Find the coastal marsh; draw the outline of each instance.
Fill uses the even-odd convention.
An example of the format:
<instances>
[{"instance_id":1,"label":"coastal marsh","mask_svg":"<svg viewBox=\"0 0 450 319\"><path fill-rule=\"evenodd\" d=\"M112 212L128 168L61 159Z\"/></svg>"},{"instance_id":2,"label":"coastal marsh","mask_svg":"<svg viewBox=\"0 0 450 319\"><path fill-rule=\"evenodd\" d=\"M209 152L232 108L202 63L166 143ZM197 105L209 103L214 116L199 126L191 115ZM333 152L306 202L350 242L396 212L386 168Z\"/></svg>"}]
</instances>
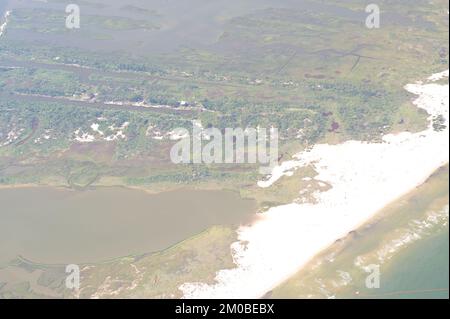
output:
<instances>
[{"instance_id":1,"label":"coastal marsh","mask_svg":"<svg viewBox=\"0 0 450 319\"><path fill-rule=\"evenodd\" d=\"M302 178L315 175L310 167L295 172L292 178L282 178L270 189L257 188L256 181L262 177L252 165L173 165L168 158L171 146L170 133L175 127L191 127L194 119L201 120L205 127L279 127L281 134L281 161L288 160L296 153L319 143L337 144L352 139L377 143L385 133L418 132L426 128L427 113L411 105L412 95L402 87L448 67L448 6L446 2L402 4L398 1L380 1L383 11L382 29L372 31L364 27L365 7L352 1L233 1L192 0L190 5L158 0L130 2L125 8L122 1L83 1L82 6L87 13L79 33L64 29L64 1L54 0L43 3L10 0L6 6L13 11L5 33L0 39L0 190L23 185L64 187L87 192L102 192L102 186L120 186L165 194L182 189L219 190L239 190L240 196L256 201L254 212L298 200L300 192L311 185L304 201L313 200L312 194L323 187ZM85 265L82 276L87 288L77 296L63 288L64 269L53 260L26 254L0 270L0 297L131 297L181 297L180 285L187 282L213 283L216 271L234 267L229 246L237 240L236 226L214 226L207 224L185 233L181 243L171 248L149 246L112 252ZM308 277L302 277L299 291L296 278L273 292L273 296L325 296ZM337 288L338 296L348 297L360 286ZM3 284L11 272L20 273L16 282ZM105 139L116 134L120 127L125 138ZM84 133L93 137L93 141L79 142ZM327 273L327 285L337 279ZM188 101L189 108L180 108L180 101ZM449 190L440 184L438 192Z\"/></svg>"},{"instance_id":2,"label":"coastal marsh","mask_svg":"<svg viewBox=\"0 0 450 319\"><path fill-rule=\"evenodd\" d=\"M158 170L152 163L166 161L169 142L153 139L153 132L163 135L176 127L188 127L191 120L200 119L204 126L278 127L286 150L284 156L318 142L338 143L349 139L377 140L386 132L419 131L425 128L427 115L411 105L411 97L401 86L448 64L448 47L442 44L448 41L447 23L431 5L417 4L414 12L403 11L396 3L382 3L388 17L380 30L368 30L362 25L364 8L346 4L320 4L309 1L294 4L289 1L276 5L267 0L253 8L250 4L232 5L220 2L212 6L217 14L212 16L218 36L207 38L208 44L183 46L172 38L176 48L137 33L131 38L152 43L152 49L121 44L121 49L113 50L100 40L85 47L71 31L65 40L34 41L36 34L43 34L50 40L53 34L40 30L54 24L55 11L63 9L61 2L53 1L45 5L11 1L12 15L8 31L0 42L0 65L4 67L0 81L0 107L2 111L0 145L7 142L7 134L21 132L17 142L29 137L22 143L9 143L0 147L0 155L19 165L29 162L38 163L39 171L49 174L31 174L32 178L22 175L2 177L3 184L24 184L66 179L53 168L68 165L53 159L70 157L71 165L97 167L97 180L117 180L123 185L138 180L128 175L138 161ZM121 10L122 5L114 2L90 3L85 4L87 13L109 19L119 16L129 19L165 20L166 29L150 31L156 37L185 27L182 21L174 21L174 13L182 9L155 1L136 4L131 7L145 9L139 14L134 10ZM105 126L131 123L126 132L127 139L110 142L95 140L99 149L108 149L108 167L66 151L74 146L73 133L80 128L86 133L98 118L109 118ZM211 183L219 183L225 180L242 180L251 185L257 168L250 168L250 174L216 174L213 168L206 168ZM142 102L151 105L167 105L169 108L147 108L131 105ZM188 112L178 109L179 102L185 100L193 106ZM98 26L87 23L82 30L95 34ZM201 16L188 24L193 26L205 17L200 9L194 12ZM162 181L177 183L180 179L167 177ZM171 48L162 55L154 48ZM127 36L119 33L113 33L122 42ZM140 180L155 181L154 177L144 175ZM111 51L107 55L98 53L97 48ZM206 28L198 28L197 33L201 37ZM40 124L35 131L32 127L33 120ZM122 51L133 47L133 55ZM46 129L53 129L53 134L46 134ZM112 101L123 105L104 104ZM30 35L23 37L19 31ZM134 30L142 30L136 24ZM180 178L191 182L189 177ZM416 42L419 33L421 42Z\"/></svg>"}]
</instances>

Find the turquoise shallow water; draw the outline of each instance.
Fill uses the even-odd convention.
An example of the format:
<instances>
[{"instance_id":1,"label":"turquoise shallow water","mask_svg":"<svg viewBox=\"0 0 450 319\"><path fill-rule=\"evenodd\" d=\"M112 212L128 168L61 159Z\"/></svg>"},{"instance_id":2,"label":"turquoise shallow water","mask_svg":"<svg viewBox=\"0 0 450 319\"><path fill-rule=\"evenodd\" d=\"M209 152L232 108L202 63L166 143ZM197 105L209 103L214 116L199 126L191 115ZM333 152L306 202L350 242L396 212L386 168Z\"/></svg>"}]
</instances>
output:
<instances>
[{"instance_id":1,"label":"turquoise shallow water","mask_svg":"<svg viewBox=\"0 0 450 319\"><path fill-rule=\"evenodd\" d=\"M420 240L394 256L389 266L382 273L381 282L381 286L376 295L383 298L449 298L449 232L448 228L436 235Z\"/></svg>"}]
</instances>

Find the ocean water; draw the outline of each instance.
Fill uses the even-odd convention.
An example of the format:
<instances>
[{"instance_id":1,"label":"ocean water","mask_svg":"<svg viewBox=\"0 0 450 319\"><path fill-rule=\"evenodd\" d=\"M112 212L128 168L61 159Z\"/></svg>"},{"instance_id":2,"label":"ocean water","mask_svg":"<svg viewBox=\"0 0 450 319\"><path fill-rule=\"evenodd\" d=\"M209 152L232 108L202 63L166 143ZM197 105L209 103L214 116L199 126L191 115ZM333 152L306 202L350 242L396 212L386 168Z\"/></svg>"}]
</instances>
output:
<instances>
[{"instance_id":1,"label":"ocean water","mask_svg":"<svg viewBox=\"0 0 450 319\"><path fill-rule=\"evenodd\" d=\"M374 295L378 298L449 298L449 228L435 235L418 241L414 244L397 254L391 261L390 266L381 273L381 285Z\"/></svg>"}]
</instances>

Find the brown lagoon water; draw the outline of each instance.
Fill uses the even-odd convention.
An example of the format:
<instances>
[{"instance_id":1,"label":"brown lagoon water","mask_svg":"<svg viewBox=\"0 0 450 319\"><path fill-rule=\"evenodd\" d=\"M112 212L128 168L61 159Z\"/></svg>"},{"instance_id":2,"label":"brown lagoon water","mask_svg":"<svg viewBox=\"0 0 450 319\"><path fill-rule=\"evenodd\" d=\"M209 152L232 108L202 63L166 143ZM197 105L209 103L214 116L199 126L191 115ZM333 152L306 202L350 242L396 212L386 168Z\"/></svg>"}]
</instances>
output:
<instances>
[{"instance_id":1,"label":"brown lagoon water","mask_svg":"<svg viewBox=\"0 0 450 319\"><path fill-rule=\"evenodd\" d=\"M46 263L73 263L96 262L133 254L140 254L165 249L214 225L228 225L237 226L251 221L257 206L253 201L241 199L238 194L226 191L203 191L181 190L153 195L140 191L121 188L103 188L85 191L75 191L40 187L32 188L0 189L0 266L20 255L35 262Z\"/></svg>"}]
</instances>

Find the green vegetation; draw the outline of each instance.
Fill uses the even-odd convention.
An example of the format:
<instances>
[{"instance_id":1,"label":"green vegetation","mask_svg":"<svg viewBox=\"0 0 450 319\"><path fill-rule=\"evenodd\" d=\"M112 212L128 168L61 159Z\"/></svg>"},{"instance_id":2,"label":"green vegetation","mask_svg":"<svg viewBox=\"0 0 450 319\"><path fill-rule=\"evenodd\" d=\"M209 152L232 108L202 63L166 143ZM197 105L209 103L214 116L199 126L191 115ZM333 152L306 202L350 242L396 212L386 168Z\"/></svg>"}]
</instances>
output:
<instances>
[{"instance_id":1,"label":"green vegetation","mask_svg":"<svg viewBox=\"0 0 450 319\"><path fill-rule=\"evenodd\" d=\"M41 33L52 34L72 32L65 28L65 16L60 14L60 11L32 8L34 9L23 9L14 11L13 21L9 27L10 29L25 30L33 30ZM93 34L87 31L94 29L99 30L98 32L141 29L148 30L157 29L158 27L149 21L126 18L118 16L108 17L93 15L85 15L83 18L83 23L86 28L87 33L82 33L85 37ZM34 28L38 25L38 29ZM148 18L152 18L150 15Z\"/></svg>"},{"instance_id":2,"label":"green vegetation","mask_svg":"<svg viewBox=\"0 0 450 319\"><path fill-rule=\"evenodd\" d=\"M5 163L0 177L3 184L28 183L62 180L71 185L72 168L67 170L67 163L83 176L77 178L85 184L114 180L120 184L149 187L156 184L216 184L241 180L244 185L253 183L257 172L253 169L243 175L242 168L204 167L171 167L167 163L171 141L151 138L166 135L175 127L191 127L190 120L200 119L205 127L278 127L285 156L303 148L318 142L335 143L350 139L377 140L384 133L407 130L416 131L424 128L426 115L411 105L411 96L401 87L406 83L423 78L432 72L444 69L448 63L448 33L443 10L437 10L438 4L417 4L414 11L405 12L397 3L386 2L381 5L390 17L383 20L383 27L375 30L366 29L358 15L364 8L342 2L335 5L346 9L348 14L340 15L326 6L323 11L298 9L263 9L230 18L224 23L222 35L208 48L179 48L163 54L136 47L132 56L125 48L102 53L103 47L109 45L106 39L84 44L85 33L96 34L107 29L145 28L141 21L109 15L86 14L80 33L65 30L62 16L53 9L24 8L13 10L7 35L0 40L1 77L0 82L0 154L9 165L28 167L24 170L9 169ZM120 127L125 122L130 123L124 134L127 138L107 141L89 128L94 123L99 124L102 132L111 136L110 126ZM95 143L88 146L77 143L73 132L77 131L95 136ZM164 109L128 107L137 103L168 106ZM146 21L163 21L168 18L150 11ZM180 101L187 101L191 109L187 111L178 110ZM119 32L113 34L120 42L126 38ZM436 118L433 125L439 130L442 123ZM56 37L55 33L66 33L65 40ZM123 106L104 104L112 102L123 102ZM40 37L42 42L30 41L32 37Z\"/></svg>"}]
</instances>

